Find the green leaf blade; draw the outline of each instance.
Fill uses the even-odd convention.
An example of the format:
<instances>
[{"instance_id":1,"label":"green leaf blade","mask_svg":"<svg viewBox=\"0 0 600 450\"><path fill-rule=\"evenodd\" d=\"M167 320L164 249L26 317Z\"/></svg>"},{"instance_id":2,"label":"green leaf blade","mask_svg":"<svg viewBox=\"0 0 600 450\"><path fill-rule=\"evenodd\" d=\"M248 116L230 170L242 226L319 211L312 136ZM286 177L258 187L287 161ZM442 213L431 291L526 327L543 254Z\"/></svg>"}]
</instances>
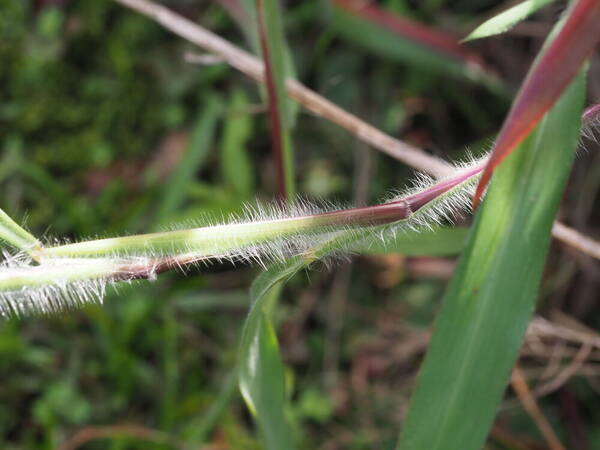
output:
<instances>
[{"instance_id":1,"label":"green leaf blade","mask_svg":"<svg viewBox=\"0 0 600 450\"><path fill-rule=\"evenodd\" d=\"M246 94L241 88L232 92L229 108L229 114L225 121L221 145L221 170L223 181L238 195L244 199L250 198L255 186L254 170L248 153L247 144L252 134L254 122L250 115L245 111L249 106L249 101Z\"/></svg>"},{"instance_id":2,"label":"green leaf blade","mask_svg":"<svg viewBox=\"0 0 600 450\"><path fill-rule=\"evenodd\" d=\"M418 379L418 383L400 439L398 448L409 450L479 449L483 446L523 338L530 317L535 305L535 299L549 244L552 224L569 171L577 143L584 88L583 77L579 76L535 131L522 145L521 151L513 153L498 170L484 203L476 218L472 233L444 301L427 355Z\"/></svg>"},{"instance_id":3,"label":"green leaf blade","mask_svg":"<svg viewBox=\"0 0 600 450\"><path fill-rule=\"evenodd\" d=\"M366 245L353 249L358 253L363 254L376 255L390 253L400 253L407 256L434 256L438 257L456 255L460 253L464 248L468 233L468 229L463 227L457 227L453 228L438 228L431 230L425 229L418 232L406 233L402 233L392 238L381 241L370 242Z\"/></svg>"},{"instance_id":4,"label":"green leaf blade","mask_svg":"<svg viewBox=\"0 0 600 450\"><path fill-rule=\"evenodd\" d=\"M547 40L547 44L530 69L511 107L492 149L473 198L473 207L476 208L495 168L525 139L558 99L583 66L600 40L598 25L600 21L600 3L596 0L575 0L568 11L565 18L559 22Z\"/></svg>"},{"instance_id":5,"label":"green leaf blade","mask_svg":"<svg viewBox=\"0 0 600 450\"><path fill-rule=\"evenodd\" d=\"M186 188L193 180L198 170L206 160L211 149L217 124L222 109L220 97L210 96L207 100L203 109L194 125L186 151L176 169L170 177L158 203L155 224L163 224L170 214L176 210L186 198Z\"/></svg>"},{"instance_id":6,"label":"green leaf blade","mask_svg":"<svg viewBox=\"0 0 600 450\"><path fill-rule=\"evenodd\" d=\"M285 384L284 369L276 334L270 318L270 313L279 294L281 282L287 275L289 271L295 272L296 267L284 269L276 266L260 275L255 281L251 289L252 307L243 329L241 342L240 357L239 387L245 401L257 421L266 450L286 450L296 448L292 427L286 413Z\"/></svg>"},{"instance_id":7,"label":"green leaf blade","mask_svg":"<svg viewBox=\"0 0 600 450\"><path fill-rule=\"evenodd\" d=\"M506 32L517 24L555 0L527 0L491 18L480 25L465 38L463 42L484 38L500 34Z\"/></svg>"},{"instance_id":8,"label":"green leaf blade","mask_svg":"<svg viewBox=\"0 0 600 450\"><path fill-rule=\"evenodd\" d=\"M331 18L334 29L345 39L380 56L441 76L472 80L494 89L502 89L499 81L485 70L476 56L460 45L456 39L419 24L410 22L386 12L371 4L364 6L358 6L351 2L337 0L332 2Z\"/></svg>"},{"instance_id":9,"label":"green leaf blade","mask_svg":"<svg viewBox=\"0 0 600 450\"><path fill-rule=\"evenodd\" d=\"M286 419L286 407L283 368L275 335L269 316L274 307L280 289L283 283L303 268L307 267L314 261L340 249L345 249L355 241L359 241L374 230L359 233L343 232L317 247L309 255L290 258L285 264L273 265L256 279L251 288L251 296L253 306L244 326L240 355L240 389L247 404L257 421L267 449L277 449L296 448L292 439L292 427ZM425 237L421 238L421 233L413 231L400 234L387 245L365 246L361 244L353 248L360 253L379 253L395 251L413 255L436 254L454 254L462 248L466 234L464 229L453 231L446 228L426 233ZM459 244L448 244L448 239L455 239ZM436 245L441 248L434 251Z\"/></svg>"}]
</instances>

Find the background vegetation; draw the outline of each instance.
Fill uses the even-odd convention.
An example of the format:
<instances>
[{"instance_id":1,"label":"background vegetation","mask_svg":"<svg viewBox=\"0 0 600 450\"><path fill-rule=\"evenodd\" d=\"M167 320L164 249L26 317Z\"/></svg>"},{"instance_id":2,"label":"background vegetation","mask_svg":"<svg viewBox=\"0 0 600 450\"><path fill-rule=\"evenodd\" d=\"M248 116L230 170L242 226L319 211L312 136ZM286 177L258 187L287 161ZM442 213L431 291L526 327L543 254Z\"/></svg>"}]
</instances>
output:
<instances>
[{"instance_id":1,"label":"background vegetation","mask_svg":"<svg viewBox=\"0 0 600 450\"><path fill-rule=\"evenodd\" d=\"M141 232L238 211L246 200L273 198L276 184L265 105L257 87L225 64L198 65L183 56L197 50L143 17L108 1L2 1L0 9L0 205L13 217L20 219L38 235L76 237ZM248 287L258 269L221 264L197 270L185 277L178 273L162 275L155 283L134 283L109 294L104 305L44 318L11 319L0 323L0 423L3 448L53 449L58 448L261 448L235 384L235 367L242 324L249 307ZM361 257L295 277L283 290L277 321L294 421L303 429L301 440L303 448L393 448L440 300L454 266L453 258L395 255ZM389 43L389 36L345 21L324 2L286 2L283 22L298 78L318 92L385 131L452 161L464 156L466 147L476 154L487 148L505 115L514 91L563 5L558 2L508 34L469 45L484 61L495 81L475 80L461 69L451 70L443 56L407 40ZM538 328L530 329L520 364L527 381L541 390L540 407L567 448L588 449L600 447L598 387L596 301L599 281L597 261L555 244L548 264L540 297ZM318 118L302 113L293 129L297 190L307 196L357 204L374 202L391 189L404 187L413 170L357 141L353 136ZM416 2L392 0L380 3L388 10L462 37L502 6L496 2L435 0ZM598 225L597 190L600 177L594 143L586 140L588 151L579 157L560 214L569 223L593 236ZM489 448L546 448L536 425L510 389L488 442ZM243 33L218 1L165 1L166 5L240 45L246 45ZM597 65L591 65L589 102L600 102Z\"/></svg>"}]
</instances>

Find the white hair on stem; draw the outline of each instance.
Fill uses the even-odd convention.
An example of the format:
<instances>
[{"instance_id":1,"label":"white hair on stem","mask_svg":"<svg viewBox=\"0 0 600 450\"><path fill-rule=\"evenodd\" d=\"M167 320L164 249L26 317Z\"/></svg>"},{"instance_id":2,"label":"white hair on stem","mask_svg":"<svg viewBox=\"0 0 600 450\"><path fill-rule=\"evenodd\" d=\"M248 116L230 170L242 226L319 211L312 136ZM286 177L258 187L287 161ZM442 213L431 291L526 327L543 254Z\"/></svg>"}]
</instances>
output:
<instances>
[{"instance_id":1,"label":"white hair on stem","mask_svg":"<svg viewBox=\"0 0 600 450\"><path fill-rule=\"evenodd\" d=\"M186 230L176 229L152 234L94 240L46 247L35 256L40 261L38 265L26 254L6 255L0 265L0 316L20 316L32 313L46 314L91 303L101 302L107 286L119 282L129 282L140 278L153 280L163 270L182 269L192 264L206 264L223 261L256 263L264 267L271 262L282 262L291 257L310 255L314 248L335 241L336 244L326 256L346 254L377 240L387 241L398 233L436 227L470 210L470 199L484 160L473 160L456 166L453 174L439 181L424 175L418 175L412 187L404 192L391 196L380 205L363 208L341 208L330 203L316 204L300 198L287 207L277 203L247 205L242 215L231 217L226 222Z\"/></svg>"},{"instance_id":2,"label":"white hair on stem","mask_svg":"<svg viewBox=\"0 0 600 450\"><path fill-rule=\"evenodd\" d=\"M61 245L54 239L54 246L44 247L0 210L1 238L11 243L32 245L16 245L25 250L14 255L3 252L0 262L0 316L24 315L32 313L47 314L89 303L101 302L108 285L140 279L154 280L161 271L176 269L183 270L193 264L209 264L222 261L256 263L264 267L270 262L282 262L293 256L305 256L308 264L317 256L321 259L347 254L381 240L385 242L398 233L436 227L470 211L473 192L486 161L486 157L457 164L443 179L436 180L425 174L417 174L411 188L391 196L381 204L373 207L344 209L331 203L316 204L300 198L290 205L262 204L246 205L242 214L216 224L203 223L201 228L182 229L175 227L160 233L94 240ZM595 132L600 126L600 104L588 108L582 116L581 136L598 142Z\"/></svg>"},{"instance_id":3,"label":"white hair on stem","mask_svg":"<svg viewBox=\"0 0 600 450\"><path fill-rule=\"evenodd\" d=\"M587 139L593 141L597 144L599 143L598 135L598 131L600 128L600 104L596 104L586 109L582 116L582 120L580 136L580 148L586 149L582 139Z\"/></svg>"}]
</instances>

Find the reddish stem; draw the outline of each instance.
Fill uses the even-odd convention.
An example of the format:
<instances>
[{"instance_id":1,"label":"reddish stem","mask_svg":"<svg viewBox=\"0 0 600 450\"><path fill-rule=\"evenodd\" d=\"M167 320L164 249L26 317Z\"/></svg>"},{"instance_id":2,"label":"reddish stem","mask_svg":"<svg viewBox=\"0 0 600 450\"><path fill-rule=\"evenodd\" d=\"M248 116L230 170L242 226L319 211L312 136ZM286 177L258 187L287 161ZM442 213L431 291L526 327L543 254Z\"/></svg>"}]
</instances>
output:
<instances>
[{"instance_id":1,"label":"reddish stem","mask_svg":"<svg viewBox=\"0 0 600 450\"><path fill-rule=\"evenodd\" d=\"M267 90L267 96L271 134L272 153L276 166L276 170L278 193L281 199L287 200L287 194L283 150L283 137L280 106L279 103L275 77L266 30L266 25L264 15L263 0L256 0L256 8L258 23L259 38L264 61L265 73L265 82Z\"/></svg>"},{"instance_id":2,"label":"reddish stem","mask_svg":"<svg viewBox=\"0 0 600 450\"><path fill-rule=\"evenodd\" d=\"M444 193L483 171L485 165L479 164L477 166L461 173L457 177L444 180L436 184L425 190L412 195L404 199L410 206L413 212L417 210Z\"/></svg>"},{"instance_id":3,"label":"reddish stem","mask_svg":"<svg viewBox=\"0 0 600 450\"><path fill-rule=\"evenodd\" d=\"M554 104L579 71L582 64L589 56L600 39L599 27L600 19L600 0L579 0L571 10L566 22L559 33L529 72L516 98L499 134L473 199L473 210L477 207L494 170L529 135L545 114Z\"/></svg>"},{"instance_id":4,"label":"reddish stem","mask_svg":"<svg viewBox=\"0 0 600 450\"><path fill-rule=\"evenodd\" d=\"M600 117L600 104L597 104L587 108L584 112L582 116L582 124L584 127L587 126L593 121L599 117Z\"/></svg>"},{"instance_id":5,"label":"reddish stem","mask_svg":"<svg viewBox=\"0 0 600 450\"><path fill-rule=\"evenodd\" d=\"M481 67L483 62L480 57L473 52L460 45L457 39L453 36L399 16L383 9L374 4L368 3L364 1L348 0L333 0L333 3L342 9L363 19L387 29L393 33L403 37L409 39L418 44L426 46L435 51L458 61Z\"/></svg>"}]
</instances>

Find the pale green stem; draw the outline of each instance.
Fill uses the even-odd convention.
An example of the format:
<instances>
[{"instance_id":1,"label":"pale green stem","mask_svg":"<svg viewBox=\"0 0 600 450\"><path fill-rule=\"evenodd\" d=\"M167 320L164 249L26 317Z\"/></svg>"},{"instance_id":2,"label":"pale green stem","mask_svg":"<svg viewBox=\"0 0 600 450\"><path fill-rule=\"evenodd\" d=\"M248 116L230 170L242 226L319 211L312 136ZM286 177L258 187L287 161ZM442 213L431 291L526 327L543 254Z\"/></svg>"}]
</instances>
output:
<instances>
[{"instance_id":1,"label":"pale green stem","mask_svg":"<svg viewBox=\"0 0 600 450\"><path fill-rule=\"evenodd\" d=\"M200 228L95 240L45 248L43 254L44 258L61 257L103 257L120 256L127 257L136 256L153 258L192 255L200 257L218 257L224 255L230 255L237 250L296 235L317 233L327 231L339 231L354 227L362 227L384 223L389 223L406 218L409 213L405 204L400 202L368 208L357 208L291 218L222 225Z\"/></svg>"},{"instance_id":2,"label":"pale green stem","mask_svg":"<svg viewBox=\"0 0 600 450\"><path fill-rule=\"evenodd\" d=\"M9 216L2 210L0 208L0 238L20 250L32 255L39 252L42 247L41 243L33 236L21 227Z\"/></svg>"},{"instance_id":3,"label":"pale green stem","mask_svg":"<svg viewBox=\"0 0 600 450\"><path fill-rule=\"evenodd\" d=\"M58 311L63 308L101 299L104 288L109 282L154 279L159 273L199 261L219 258L244 259L265 258L280 261L294 258L299 268L336 251L352 250L354 244L369 239L378 239L400 226L413 227L429 223L422 218L438 211L438 217L444 217L449 207L442 204L447 200L451 203L465 194L478 176L483 165L479 164L460 171L453 177L428 186L407 196L379 205L292 217L227 224L201 228L96 240L45 248L34 254L40 264L36 266L17 260L4 262L0 268L0 315Z\"/></svg>"},{"instance_id":4,"label":"pale green stem","mask_svg":"<svg viewBox=\"0 0 600 450\"><path fill-rule=\"evenodd\" d=\"M168 257L193 257L197 259L227 257L235 258L238 253L243 255L245 250L283 241L294 236L311 236L315 234L365 228L375 225L389 224L406 220L414 216L421 217L431 209L435 210L439 204L451 197L478 176L483 166L478 164L471 168L460 171L452 178L439 182L405 198L371 207L357 208L296 217L228 224L200 228L95 240L45 248L40 256L44 258L61 257L65 258L94 257L142 257L154 259Z\"/></svg>"},{"instance_id":5,"label":"pale green stem","mask_svg":"<svg viewBox=\"0 0 600 450\"><path fill-rule=\"evenodd\" d=\"M104 279L109 278L122 273L124 263L118 260L99 258L97 259L75 259L65 260L65 264L54 260L52 264L45 265L4 268L0 273L0 292L5 291L14 291L28 287L38 287L49 286L64 283L71 283L84 280Z\"/></svg>"}]
</instances>

